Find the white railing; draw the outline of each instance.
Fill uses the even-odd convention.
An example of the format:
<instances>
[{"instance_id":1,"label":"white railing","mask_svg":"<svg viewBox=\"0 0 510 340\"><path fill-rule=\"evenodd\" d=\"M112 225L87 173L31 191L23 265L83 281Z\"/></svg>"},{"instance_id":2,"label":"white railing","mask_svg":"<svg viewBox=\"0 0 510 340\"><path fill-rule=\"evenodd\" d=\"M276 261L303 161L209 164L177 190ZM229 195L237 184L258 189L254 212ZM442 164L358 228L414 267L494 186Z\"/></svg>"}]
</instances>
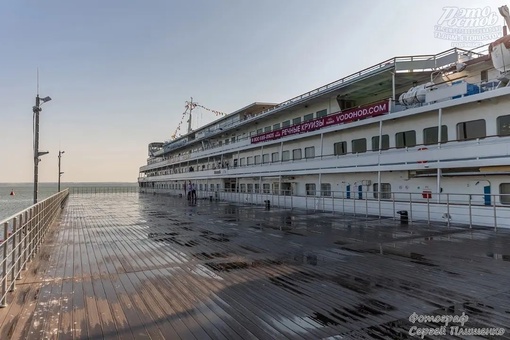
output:
<instances>
[{"instance_id":1,"label":"white railing","mask_svg":"<svg viewBox=\"0 0 510 340\"><path fill-rule=\"evenodd\" d=\"M315 191L315 195L300 196L292 195L290 191L270 192L262 190L258 192L240 192L220 190L216 191L205 190L196 192L198 199L204 199L226 201L241 204L251 204L288 209L301 209L353 215L355 217L370 217L399 219L403 222L412 224L413 222L428 223L444 223L445 227L452 224L465 225L471 227L478 226L498 228L510 228L510 195L446 193L420 192L395 192L381 193L381 199L377 198L377 194L372 191ZM158 193L185 196L184 190L145 188L140 188L140 192L149 193Z\"/></svg>"},{"instance_id":2,"label":"white railing","mask_svg":"<svg viewBox=\"0 0 510 340\"><path fill-rule=\"evenodd\" d=\"M14 291L16 287L16 280L20 280L22 271L27 269L27 265L34 258L49 227L60 214L66 199L69 193L68 189L66 189L0 222L0 226L3 226L2 235L0 238L0 265L1 269L0 282L0 307L5 307L8 292Z\"/></svg>"}]
</instances>

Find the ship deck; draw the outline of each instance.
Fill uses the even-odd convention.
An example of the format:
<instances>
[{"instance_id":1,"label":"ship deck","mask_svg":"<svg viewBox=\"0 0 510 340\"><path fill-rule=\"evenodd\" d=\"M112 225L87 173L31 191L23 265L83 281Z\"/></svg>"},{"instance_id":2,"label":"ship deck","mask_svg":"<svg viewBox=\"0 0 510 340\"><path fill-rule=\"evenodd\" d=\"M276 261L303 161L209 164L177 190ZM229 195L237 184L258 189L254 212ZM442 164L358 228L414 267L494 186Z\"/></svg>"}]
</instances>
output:
<instances>
[{"instance_id":1,"label":"ship deck","mask_svg":"<svg viewBox=\"0 0 510 340\"><path fill-rule=\"evenodd\" d=\"M343 338L384 339L406 338L411 326L439 328L445 323L410 323L410 315L460 315L464 312L469 318L464 327L507 327L510 316L510 230L469 229L463 226L417 223L406 225L392 219L364 218L327 213L283 210L203 200L191 205L183 198L126 193L122 194L71 194L60 221L51 227L39 252L8 299L8 306L0 310L0 339L84 338L161 339L274 339L278 338L307 339Z\"/></svg>"}]
</instances>

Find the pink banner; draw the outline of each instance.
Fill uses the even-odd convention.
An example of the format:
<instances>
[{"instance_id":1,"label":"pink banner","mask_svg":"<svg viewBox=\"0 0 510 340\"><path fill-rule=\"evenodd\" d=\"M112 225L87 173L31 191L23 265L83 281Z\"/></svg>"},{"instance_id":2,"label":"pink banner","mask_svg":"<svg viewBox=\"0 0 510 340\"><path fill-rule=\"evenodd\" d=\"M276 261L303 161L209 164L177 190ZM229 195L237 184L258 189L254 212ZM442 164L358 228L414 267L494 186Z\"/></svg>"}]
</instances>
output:
<instances>
[{"instance_id":1,"label":"pink banner","mask_svg":"<svg viewBox=\"0 0 510 340\"><path fill-rule=\"evenodd\" d=\"M389 102L387 101L375 103L364 107L355 108L340 112L327 116L304 122L300 124L251 137L251 144L273 140L292 135L309 132L333 125L346 123L366 118L379 116L389 112Z\"/></svg>"}]
</instances>

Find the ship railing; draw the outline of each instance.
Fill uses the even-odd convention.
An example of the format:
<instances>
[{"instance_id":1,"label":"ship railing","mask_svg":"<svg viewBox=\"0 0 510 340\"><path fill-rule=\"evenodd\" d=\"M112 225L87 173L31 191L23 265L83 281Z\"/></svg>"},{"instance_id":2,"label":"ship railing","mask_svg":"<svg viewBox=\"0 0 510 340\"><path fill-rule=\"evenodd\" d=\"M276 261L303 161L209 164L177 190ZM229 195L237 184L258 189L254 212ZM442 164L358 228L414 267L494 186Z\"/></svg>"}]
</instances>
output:
<instances>
[{"instance_id":1,"label":"ship railing","mask_svg":"<svg viewBox=\"0 0 510 340\"><path fill-rule=\"evenodd\" d=\"M23 271L27 269L28 264L34 259L49 228L60 215L70 191L66 189L51 196L46 199L31 206L6 219L0 221L0 225L3 227L0 231L0 265L1 269L0 282L0 307L5 307L7 304L7 293L15 290L17 281L21 280Z\"/></svg>"},{"instance_id":2,"label":"ship railing","mask_svg":"<svg viewBox=\"0 0 510 340\"><path fill-rule=\"evenodd\" d=\"M297 194L291 190L273 190L271 186L250 191L228 190L198 190L197 195L198 199L233 202L239 204L251 204L264 206L270 209L303 209L310 212L328 212L356 217L400 220L402 223L439 224L446 226L466 226L470 228L483 227L490 227L496 230L500 228L510 228L510 194L446 193L437 193L435 189L424 188L421 192L407 191L379 191L367 190L367 185L362 185L363 190L358 190L358 184L351 185L354 190L337 191L329 190L309 190L307 195ZM178 195L183 193L182 188L177 190L143 188L145 193L157 193ZM483 191L487 185L480 184L479 189Z\"/></svg>"}]
</instances>

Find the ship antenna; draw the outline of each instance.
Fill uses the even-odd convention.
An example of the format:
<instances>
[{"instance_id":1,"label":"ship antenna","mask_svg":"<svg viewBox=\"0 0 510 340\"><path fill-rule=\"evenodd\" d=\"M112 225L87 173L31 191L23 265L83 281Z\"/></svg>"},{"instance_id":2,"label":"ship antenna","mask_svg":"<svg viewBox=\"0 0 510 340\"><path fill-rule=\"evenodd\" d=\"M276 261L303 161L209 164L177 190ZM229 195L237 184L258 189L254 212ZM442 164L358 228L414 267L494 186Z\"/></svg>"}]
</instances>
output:
<instances>
[{"instance_id":1,"label":"ship antenna","mask_svg":"<svg viewBox=\"0 0 510 340\"><path fill-rule=\"evenodd\" d=\"M193 104L193 98L191 97L190 96L191 100L189 104L189 118L187 122L188 122L188 132L189 134L192 130L191 126L192 122L192 111L194 107Z\"/></svg>"}]
</instances>

